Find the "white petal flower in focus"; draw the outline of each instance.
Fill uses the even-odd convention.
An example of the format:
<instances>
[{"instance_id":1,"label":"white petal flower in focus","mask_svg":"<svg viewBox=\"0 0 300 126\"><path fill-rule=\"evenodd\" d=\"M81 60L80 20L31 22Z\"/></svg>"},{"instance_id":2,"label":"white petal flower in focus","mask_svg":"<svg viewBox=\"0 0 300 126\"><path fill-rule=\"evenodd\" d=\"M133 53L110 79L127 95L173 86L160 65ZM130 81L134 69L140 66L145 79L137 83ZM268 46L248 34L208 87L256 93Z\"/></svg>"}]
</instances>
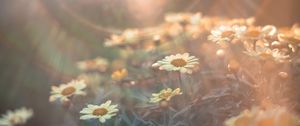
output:
<instances>
[{"instance_id":1,"label":"white petal flower in focus","mask_svg":"<svg viewBox=\"0 0 300 126\"><path fill-rule=\"evenodd\" d=\"M85 84L84 80L74 80L66 84L61 84L61 85L57 87L58 86L52 86L51 96L49 97L49 101L52 102L57 100L64 101L69 101L69 97L73 96L74 95L86 95L86 93L82 90L86 88L86 84Z\"/></svg>"},{"instance_id":2,"label":"white petal flower in focus","mask_svg":"<svg viewBox=\"0 0 300 126\"><path fill-rule=\"evenodd\" d=\"M191 74L192 73L192 69L198 64L198 58L197 58L194 56L190 56L189 53L185 53L183 54L179 54L167 56L163 59L158 61L151 66L155 67L159 67L160 70L173 71L178 71L182 73L187 73Z\"/></svg>"},{"instance_id":3,"label":"white petal flower in focus","mask_svg":"<svg viewBox=\"0 0 300 126\"><path fill-rule=\"evenodd\" d=\"M82 114L80 118L81 120L96 119L100 119L98 120L102 123L105 123L105 121L111 118L116 115L116 114L119 110L117 109L117 105L111 105L111 101L110 100L100 105L90 105L92 104L87 105L87 107L82 109L80 112L80 114Z\"/></svg>"}]
</instances>

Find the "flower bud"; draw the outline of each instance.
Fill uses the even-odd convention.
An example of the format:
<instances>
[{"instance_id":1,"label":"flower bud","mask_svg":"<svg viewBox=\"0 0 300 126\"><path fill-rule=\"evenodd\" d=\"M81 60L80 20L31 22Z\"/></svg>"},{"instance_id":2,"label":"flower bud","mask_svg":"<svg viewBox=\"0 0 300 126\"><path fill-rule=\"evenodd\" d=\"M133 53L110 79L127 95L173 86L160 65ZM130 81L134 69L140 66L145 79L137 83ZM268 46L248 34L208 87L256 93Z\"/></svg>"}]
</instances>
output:
<instances>
[{"instance_id":1,"label":"flower bud","mask_svg":"<svg viewBox=\"0 0 300 126\"><path fill-rule=\"evenodd\" d=\"M169 107L169 103L165 100L159 102L159 106L164 109Z\"/></svg>"}]
</instances>

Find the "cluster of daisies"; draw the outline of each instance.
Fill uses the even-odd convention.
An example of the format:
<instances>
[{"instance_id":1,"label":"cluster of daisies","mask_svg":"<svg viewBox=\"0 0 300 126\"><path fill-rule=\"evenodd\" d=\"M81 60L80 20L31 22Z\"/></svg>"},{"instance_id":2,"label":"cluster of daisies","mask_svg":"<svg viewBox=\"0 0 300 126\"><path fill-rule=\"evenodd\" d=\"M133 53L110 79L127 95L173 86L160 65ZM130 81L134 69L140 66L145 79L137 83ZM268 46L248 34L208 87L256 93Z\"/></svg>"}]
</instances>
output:
<instances>
[{"instance_id":1,"label":"cluster of daisies","mask_svg":"<svg viewBox=\"0 0 300 126\"><path fill-rule=\"evenodd\" d=\"M199 34L201 34L201 30L202 28L201 23L202 17L200 13L192 14L194 13L180 13L178 14L169 14L165 16L165 22L155 27L150 27L139 29L127 29L123 32L119 34L112 34L111 37L104 42L104 46L109 47L122 47L138 49L142 49L146 51L152 51L158 48L163 48L163 49L169 46L170 42L183 37L192 38L197 38Z\"/></svg>"},{"instance_id":2,"label":"cluster of daisies","mask_svg":"<svg viewBox=\"0 0 300 126\"><path fill-rule=\"evenodd\" d=\"M236 24L243 25L252 25L254 22L254 18L242 19L228 19L217 17L202 16L202 13L171 13L166 15L163 23L155 27L150 27L139 29L125 29L122 33L118 34L112 34L110 38L105 41L104 45L107 47L129 47L133 48L138 47L148 51L158 48L163 48L172 42L176 41L178 39L182 38L192 40L198 39L207 32L214 28L215 26L219 26L225 24L232 25ZM228 28L225 26L220 29L221 31L213 31L216 34L214 40L219 39L224 39L220 38L218 34L221 34L223 28L225 30ZM237 32L242 32L243 29L238 28L240 27L235 27L231 29L233 29Z\"/></svg>"},{"instance_id":3,"label":"cluster of daisies","mask_svg":"<svg viewBox=\"0 0 300 126\"><path fill-rule=\"evenodd\" d=\"M279 62L289 62L292 57L298 50L300 39L300 28L297 24L290 28L283 27L285 28L279 28L272 25L267 25L262 27L258 26L250 25L239 25L235 24L233 25L223 25L215 27L211 32L211 35L208 36L208 40L215 42L225 48L229 45L238 45L244 49L244 53L250 56L255 57L262 60L266 60L270 59Z\"/></svg>"},{"instance_id":4,"label":"cluster of daisies","mask_svg":"<svg viewBox=\"0 0 300 126\"><path fill-rule=\"evenodd\" d=\"M249 56L264 60L269 59L280 62L287 61L292 57L291 53L296 53L300 39L300 28L296 25L289 29L276 27L271 25L261 27L255 26L253 18L243 19L227 19L216 17L209 17L203 16L199 13L179 13L177 14L170 14L165 17L165 22L156 27L152 27L141 29L127 29L120 34L114 34L104 42L104 47L116 48L120 50L120 59L108 60L104 58L100 57L90 60L80 61L77 65L79 69L85 72L96 71L102 74L110 73L110 76L103 75L104 78L108 78L113 81L104 82L111 84L113 82L135 84L139 82L132 81L129 74L128 65L136 65L136 63L132 63L132 59L137 58L134 52L140 53L144 51L148 53L157 49L161 49L160 51L163 55L173 53L174 49L171 44L177 41L195 40L208 35L207 40L215 43L222 48L216 52L217 56L225 56L225 50L232 46L240 46L243 53ZM226 126L275 126L279 125L294 126L299 125L297 116L288 112L284 107L272 107L264 109L257 106L250 110L246 110L239 115L231 118L224 122ZM151 66L155 69L182 74L191 74L196 71L199 64L199 59L187 53L177 53L177 54L165 56L164 58L153 63L153 59L150 57ZM58 101L63 103L71 101L76 96L86 96L85 88L92 85L87 84L91 79L86 75L82 75L67 84L63 84L57 87L53 85L50 98L50 102ZM112 104L112 100L108 100L100 104L89 104L79 112L81 114L80 119L83 120L98 119L100 123L104 123L113 117L118 115L122 104ZM180 86L176 88L165 87L161 91L154 93L149 97L148 102L152 104L156 104L163 108L170 106L169 102L175 97L184 94ZM240 67L238 60L230 60L228 63L228 71L234 71Z\"/></svg>"},{"instance_id":5,"label":"cluster of daisies","mask_svg":"<svg viewBox=\"0 0 300 126\"><path fill-rule=\"evenodd\" d=\"M87 85L86 84L84 81L85 80L74 80L66 84L62 84L59 86L52 86L51 96L49 97L49 101L52 102L58 101L58 102L66 104L67 103L72 100L73 97L78 96L82 96L86 95L86 92L84 91ZM117 105L113 105L112 106L111 101L106 101L106 102L100 105L96 105L88 104L86 108L84 108L79 112L83 115L79 118L84 120L89 119L99 119L99 121L104 123L106 120L111 118L111 117L116 115L116 112L118 112Z\"/></svg>"},{"instance_id":6,"label":"cluster of daisies","mask_svg":"<svg viewBox=\"0 0 300 126\"><path fill-rule=\"evenodd\" d=\"M119 49L119 57L115 59L107 59L102 57L98 57L94 59L79 61L77 64L78 69L85 73L80 75L75 79L67 83L56 86L52 86L49 99L50 102L57 102L65 106L69 107L73 102L76 97L87 97L98 88L106 84L110 85L117 84L121 85L126 83L133 85L141 83L131 75L132 68L137 68L137 71L143 68L151 70L160 70L167 73L176 73L180 75L178 79L182 80L181 75L189 75L197 72L200 64L198 58L188 53L181 52L193 52L186 49L183 42L191 40L198 40L204 37L210 42L215 43L222 48L216 52L217 56L224 56L226 51L236 46L246 55L261 60L271 60L277 62L284 62L292 60L293 56L297 52L300 41L300 28L296 24L291 28L279 28L271 25L263 26L254 26L254 18L242 19L229 19L203 16L199 13L178 13L176 14L170 14L165 17L165 22L156 27L152 27L140 29L127 29L123 32L119 34L114 34L104 42L104 46L106 47ZM272 107L265 108L255 107L250 110L246 110L239 115L231 118L224 122L226 126L294 126L299 125L299 121L296 115L289 112L283 107ZM113 117L118 116L118 112L123 108L123 104L117 102L114 98L104 98L101 104L88 104L79 111L81 120L97 120L102 124ZM179 87L170 87L170 84L157 92L151 92L152 95L148 97L147 103L154 104L167 109L174 97L178 97L188 92L179 85ZM10 111L0 119L0 125L11 126L23 124L33 115L32 110L24 108L14 111ZM228 71L236 71L240 66L239 62L233 59L228 61ZM139 77L139 80L146 80L152 77L158 79L151 76L144 77L138 73L135 77ZM142 63L138 59L139 53L146 57ZM174 48L178 41L181 42L180 48ZM111 89L103 88L105 93ZM282 76L287 76L286 73L281 73ZM158 81L149 81L151 84ZM162 56L166 56L158 61ZM157 57L151 57L152 54ZM96 85L90 84L95 82Z\"/></svg>"},{"instance_id":7,"label":"cluster of daisies","mask_svg":"<svg viewBox=\"0 0 300 126\"><path fill-rule=\"evenodd\" d=\"M157 67L161 70L177 72L182 73L187 73L191 74L194 68L198 63L198 59L194 56L189 55L187 52L183 54L179 54L167 56L163 59L158 61L151 66ZM66 84L62 84L58 86L52 86L51 96L50 96L48 101L53 102L57 101L63 104L68 104L74 97L79 96L85 96L86 94L85 90L87 86L84 79L77 79L70 82ZM94 119L98 119L102 123L116 115L119 110L117 105L113 105L111 99L102 104L98 105L89 104L79 112L81 115L80 119L85 120ZM180 88L173 89L169 88L166 88L157 93L153 93L151 98L149 98L149 103L166 104L166 102L170 101L172 97L183 94ZM111 79L116 81L120 81L128 75L128 71L125 69L115 70L111 75ZM102 65L94 63L93 66L89 66L85 68L88 68L92 67L97 69ZM80 66L84 66L82 61ZM86 62L92 62L90 60ZM98 65L100 65L99 67L95 67ZM78 67L81 68L83 67Z\"/></svg>"}]
</instances>

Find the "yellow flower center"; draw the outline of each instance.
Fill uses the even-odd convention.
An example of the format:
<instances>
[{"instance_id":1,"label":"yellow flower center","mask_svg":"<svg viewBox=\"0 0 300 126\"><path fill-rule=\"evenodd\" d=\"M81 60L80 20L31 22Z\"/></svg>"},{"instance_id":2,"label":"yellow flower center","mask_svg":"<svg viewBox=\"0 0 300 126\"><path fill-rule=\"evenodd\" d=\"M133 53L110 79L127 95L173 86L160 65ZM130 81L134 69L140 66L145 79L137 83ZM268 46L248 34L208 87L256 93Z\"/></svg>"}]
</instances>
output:
<instances>
[{"instance_id":1,"label":"yellow flower center","mask_svg":"<svg viewBox=\"0 0 300 126\"><path fill-rule=\"evenodd\" d=\"M64 89L63 90L61 93L62 95L67 96L73 94L76 90L74 87L70 86L71 87L67 87Z\"/></svg>"},{"instance_id":2,"label":"yellow flower center","mask_svg":"<svg viewBox=\"0 0 300 126\"><path fill-rule=\"evenodd\" d=\"M226 31L222 32L221 36L224 38L225 37L229 37L233 35L234 35L235 32L231 30Z\"/></svg>"},{"instance_id":3,"label":"yellow flower center","mask_svg":"<svg viewBox=\"0 0 300 126\"><path fill-rule=\"evenodd\" d=\"M158 96L163 99L167 99L173 94L171 92L165 92L163 93L162 93Z\"/></svg>"},{"instance_id":4,"label":"yellow flower center","mask_svg":"<svg viewBox=\"0 0 300 126\"><path fill-rule=\"evenodd\" d=\"M182 67L186 65L188 63L183 59L175 59L171 61L171 64L177 67Z\"/></svg>"},{"instance_id":5,"label":"yellow flower center","mask_svg":"<svg viewBox=\"0 0 300 126\"><path fill-rule=\"evenodd\" d=\"M93 115L98 116L102 116L108 113L108 110L104 108L98 108L93 111Z\"/></svg>"},{"instance_id":6,"label":"yellow flower center","mask_svg":"<svg viewBox=\"0 0 300 126\"><path fill-rule=\"evenodd\" d=\"M128 71L125 69L121 69L123 70L119 70L112 73L111 78L116 81L119 81L123 79L128 76Z\"/></svg>"}]
</instances>

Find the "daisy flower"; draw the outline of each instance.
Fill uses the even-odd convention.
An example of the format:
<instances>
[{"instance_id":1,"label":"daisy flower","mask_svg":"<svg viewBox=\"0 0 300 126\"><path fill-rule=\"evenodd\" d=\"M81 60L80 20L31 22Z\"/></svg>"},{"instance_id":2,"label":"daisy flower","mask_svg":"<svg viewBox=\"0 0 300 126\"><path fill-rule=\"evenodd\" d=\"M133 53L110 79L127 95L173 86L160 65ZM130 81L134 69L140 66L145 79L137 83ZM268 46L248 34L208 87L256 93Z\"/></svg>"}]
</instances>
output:
<instances>
[{"instance_id":1,"label":"daisy flower","mask_svg":"<svg viewBox=\"0 0 300 126\"><path fill-rule=\"evenodd\" d=\"M108 61L107 60L103 58L98 57L96 58L91 60L81 61L77 63L77 65L79 69L84 71L93 70L100 70L98 71L104 72L106 70L108 65Z\"/></svg>"},{"instance_id":2,"label":"daisy flower","mask_svg":"<svg viewBox=\"0 0 300 126\"><path fill-rule=\"evenodd\" d=\"M175 90L170 89L172 88L169 88L161 90L159 93L153 93L152 96L153 96L150 100L151 103L157 103L163 101L170 101L172 97L179 95L183 94L182 93L180 88L176 88Z\"/></svg>"},{"instance_id":3,"label":"daisy flower","mask_svg":"<svg viewBox=\"0 0 300 126\"><path fill-rule=\"evenodd\" d=\"M227 42L231 41L236 38L240 38L242 34L246 31L246 26L232 25L234 26L223 25L221 26L220 26L216 28L211 31L211 35L208 36L208 40L210 40L214 42Z\"/></svg>"},{"instance_id":4,"label":"daisy flower","mask_svg":"<svg viewBox=\"0 0 300 126\"><path fill-rule=\"evenodd\" d=\"M262 28L260 27L252 27L248 28L243 36L244 37L247 39L255 39L253 40L268 38L276 37L277 31L276 27L271 25L267 25Z\"/></svg>"},{"instance_id":5,"label":"daisy flower","mask_svg":"<svg viewBox=\"0 0 300 126\"><path fill-rule=\"evenodd\" d=\"M278 41L279 39L279 43L282 42L287 42L288 46L288 48L292 50L292 52L296 52L298 48L298 44L300 43L300 36L298 36L291 34L284 34L280 33L277 35ZM273 43L275 44L274 41Z\"/></svg>"},{"instance_id":6,"label":"daisy flower","mask_svg":"<svg viewBox=\"0 0 300 126\"><path fill-rule=\"evenodd\" d=\"M296 43L294 44L299 44L300 42L300 36L298 36L291 34L287 34L279 33L281 34L277 34L279 35L277 36L279 41L286 41L293 44Z\"/></svg>"},{"instance_id":7,"label":"daisy flower","mask_svg":"<svg viewBox=\"0 0 300 126\"><path fill-rule=\"evenodd\" d=\"M127 69L120 69L122 70L118 70L112 73L111 78L116 81L119 81L123 79L128 76L128 72Z\"/></svg>"},{"instance_id":8,"label":"daisy flower","mask_svg":"<svg viewBox=\"0 0 300 126\"><path fill-rule=\"evenodd\" d=\"M185 28L185 33L186 31L187 35L193 38L197 38L201 33L202 32L200 28L198 27L200 26L194 25L187 25Z\"/></svg>"},{"instance_id":9,"label":"daisy flower","mask_svg":"<svg viewBox=\"0 0 300 126\"><path fill-rule=\"evenodd\" d=\"M277 36L278 31L276 27L272 25L267 25L262 28L262 32L265 38L266 37L275 37L276 34Z\"/></svg>"},{"instance_id":10,"label":"daisy flower","mask_svg":"<svg viewBox=\"0 0 300 126\"><path fill-rule=\"evenodd\" d=\"M98 120L102 123L105 123L105 121L111 118L116 115L116 112L118 112L117 105L111 105L111 101L109 100L99 106L100 105L90 105L92 104L87 105L87 107L82 109L80 112L80 114L84 114L80 117L81 120L96 119L100 119Z\"/></svg>"},{"instance_id":11,"label":"daisy flower","mask_svg":"<svg viewBox=\"0 0 300 126\"><path fill-rule=\"evenodd\" d=\"M165 16L165 21L171 23L178 23L186 21L189 17L191 15L188 13L178 13L174 14L169 14Z\"/></svg>"},{"instance_id":12,"label":"daisy flower","mask_svg":"<svg viewBox=\"0 0 300 126\"><path fill-rule=\"evenodd\" d=\"M251 48L246 48L246 50L247 51L243 52L250 56L256 57L264 60L267 59L272 59L276 61L282 62L288 59L290 56L284 53L278 49L269 49L271 48L257 46L255 50Z\"/></svg>"},{"instance_id":13,"label":"daisy flower","mask_svg":"<svg viewBox=\"0 0 300 126\"><path fill-rule=\"evenodd\" d=\"M194 56L190 56L189 53L185 53L183 54L179 54L167 56L163 59L159 61L158 61L151 66L154 67L159 67L160 70L173 71L178 71L182 73L187 73L191 74L192 72L192 68L194 68L198 63L198 59Z\"/></svg>"},{"instance_id":14,"label":"daisy flower","mask_svg":"<svg viewBox=\"0 0 300 126\"><path fill-rule=\"evenodd\" d=\"M122 35L123 36L125 41L128 43L133 43L137 42L137 41L139 38L141 33L140 32L138 29L128 29L124 31Z\"/></svg>"},{"instance_id":15,"label":"daisy flower","mask_svg":"<svg viewBox=\"0 0 300 126\"><path fill-rule=\"evenodd\" d=\"M137 42L138 42L139 36L140 38L141 32L137 29L127 29L120 35L114 35L116 34L111 35L110 39L106 40L106 42L104 42L104 44L106 47L117 46L123 45L126 44L131 44Z\"/></svg>"},{"instance_id":16,"label":"daisy flower","mask_svg":"<svg viewBox=\"0 0 300 126\"><path fill-rule=\"evenodd\" d=\"M74 95L86 95L86 93L82 90L86 88L86 85L84 81L82 80L74 80L66 84L61 84L61 85L57 87L58 86L52 86L51 96L49 97L49 101L52 102L58 100L63 101L61 102L68 101L69 101L69 98Z\"/></svg>"},{"instance_id":17,"label":"daisy flower","mask_svg":"<svg viewBox=\"0 0 300 126\"><path fill-rule=\"evenodd\" d=\"M164 27L166 30L166 34L172 36L173 37L177 36L183 32L184 31L184 27L182 26L178 23L172 23L174 24L169 24L164 26Z\"/></svg>"},{"instance_id":18,"label":"daisy flower","mask_svg":"<svg viewBox=\"0 0 300 126\"><path fill-rule=\"evenodd\" d=\"M14 111L9 111L4 115L0 118L0 126L13 126L23 124L25 124L29 118L30 119L33 115L33 111L30 109L24 108L20 108L22 109L18 109Z\"/></svg>"},{"instance_id":19,"label":"daisy flower","mask_svg":"<svg viewBox=\"0 0 300 126\"><path fill-rule=\"evenodd\" d=\"M190 24L195 25L199 25L201 21L201 13L198 13L191 15L189 19Z\"/></svg>"},{"instance_id":20,"label":"daisy flower","mask_svg":"<svg viewBox=\"0 0 300 126\"><path fill-rule=\"evenodd\" d=\"M110 39L108 39L104 42L104 46L108 47L115 46L119 45L124 44L124 37L122 36L116 35L114 34L110 36Z\"/></svg>"}]
</instances>

